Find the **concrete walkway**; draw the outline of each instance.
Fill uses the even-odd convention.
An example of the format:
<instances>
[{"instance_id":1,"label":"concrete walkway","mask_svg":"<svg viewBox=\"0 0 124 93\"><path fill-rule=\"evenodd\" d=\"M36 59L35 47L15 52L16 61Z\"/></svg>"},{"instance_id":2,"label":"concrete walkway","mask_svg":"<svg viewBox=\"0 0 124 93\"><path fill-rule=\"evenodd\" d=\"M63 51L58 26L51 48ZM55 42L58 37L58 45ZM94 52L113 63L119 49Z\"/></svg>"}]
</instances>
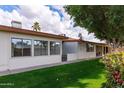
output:
<instances>
[{"instance_id":1,"label":"concrete walkway","mask_svg":"<svg viewBox=\"0 0 124 93\"><path fill-rule=\"evenodd\" d=\"M13 74L24 72L29 71L40 69L45 68L57 66L61 65L74 63L87 60L92 59L97 59L95 58L85 58L87 59L82 59L70 61L66 61L64 62L51 64L43 65L36 66L25 68L24 68L13 70L9 71L11 70L0 72L0 76L3 76Z\"/></svg>"}]
</instances>

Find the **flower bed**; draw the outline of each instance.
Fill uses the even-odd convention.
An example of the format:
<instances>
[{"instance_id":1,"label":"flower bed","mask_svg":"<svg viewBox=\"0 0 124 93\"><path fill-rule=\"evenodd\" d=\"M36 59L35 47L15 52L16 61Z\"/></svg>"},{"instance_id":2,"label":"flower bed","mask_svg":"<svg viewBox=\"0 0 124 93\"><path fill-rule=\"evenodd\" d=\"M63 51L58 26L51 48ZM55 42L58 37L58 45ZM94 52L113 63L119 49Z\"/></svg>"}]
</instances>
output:
<instances>
[{"instance_id":1,"label":"flower bed","mask_svg":"<svg viewBox=\"0 0 124 93\"><path fill-rule=\"evenodd\" d=\"M112 87L110 88L119 87L124 87L124 52L116 52L118 53L113 53L105 55L102 59L102 61L105 65L107 72L107 81L105 85L105 87Z\"/></svg>"}]
</instances>

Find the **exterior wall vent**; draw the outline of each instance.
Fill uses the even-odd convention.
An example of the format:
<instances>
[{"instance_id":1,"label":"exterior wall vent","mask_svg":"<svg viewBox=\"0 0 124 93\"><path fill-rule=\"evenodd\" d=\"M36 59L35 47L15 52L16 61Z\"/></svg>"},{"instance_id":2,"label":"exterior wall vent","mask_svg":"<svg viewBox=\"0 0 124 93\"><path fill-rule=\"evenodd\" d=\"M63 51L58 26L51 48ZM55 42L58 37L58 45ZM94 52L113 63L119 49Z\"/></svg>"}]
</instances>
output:
<instances>
[{"instance_id":1,"label":"exterior wall vent","mask_svg":"<svg viewBox=\"0 0 124 93\"><path fill-rule=\"evenodd\" d=\"M11 26L17 28L22 28L22 23L18 21L11 21Z\"/></svg>"}]
</instances>

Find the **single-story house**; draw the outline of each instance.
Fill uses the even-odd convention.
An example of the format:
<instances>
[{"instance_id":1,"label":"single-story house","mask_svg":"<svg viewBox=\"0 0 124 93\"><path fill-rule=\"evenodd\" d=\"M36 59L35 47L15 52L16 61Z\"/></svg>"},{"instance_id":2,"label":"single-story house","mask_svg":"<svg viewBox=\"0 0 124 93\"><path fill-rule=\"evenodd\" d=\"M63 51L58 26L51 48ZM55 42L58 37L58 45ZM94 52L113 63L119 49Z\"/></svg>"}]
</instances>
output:
<instances>
[{"instance_id":1,"label":"single-story house","mask_svg":"<svg viewBox=\"0 0 124 93\"><path fill-rule=\"evenodd\" d=\"M38 32L24 29L11 27L5 26L0 25L0 71L8 70L12 70L17 69L31 67L40 65L44 65L49 64L61 62L62 52L62 40L66 38L63 36L50 34L42 32Z\"/></svg>"},{"instance_id":2,"label":"single-story house","mask_svg":"<svg viewBox=\"0 0 124 93\"><path fill-rule=\"evenodd\" d=\"M0 71L4 71L13 70L31 67L35 66L51 64L56 63L60 63L64 61L69 61L79 59L96 57L97 56L101 56L106 53L109 52L108 46L106 44L102 44L85 41L81 40L68 38L64 36L60 35L55 35L42 32L37 32L35 31L18 28L13 27L5 26L0 25ZM104 50L103 48L104 45Z\"/></svg>"}]
</instances>

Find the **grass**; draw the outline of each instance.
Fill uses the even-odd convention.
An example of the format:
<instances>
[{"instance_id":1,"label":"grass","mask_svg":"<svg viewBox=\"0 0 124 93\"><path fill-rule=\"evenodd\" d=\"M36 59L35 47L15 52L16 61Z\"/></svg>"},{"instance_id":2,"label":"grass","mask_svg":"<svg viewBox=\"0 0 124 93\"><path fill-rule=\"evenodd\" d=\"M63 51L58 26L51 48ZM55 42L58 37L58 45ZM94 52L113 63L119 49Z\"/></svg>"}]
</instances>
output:
<instances>
[{"instance_id":1,"label":"grass","mask_svg":"<svg viewBox=\"0 0 124 93\"><path fill-rule=\"evenodd\" d=\"M19 87L28 88L26 87L31 88L66 88L70 87L79 88L97 88L102 87L103 84L106 80L106 73L103 64L99 62L99 59L95 59L93 60L81 61L81 62L69 64L58 66L41 69L31 71L17 74L4 76L0 77L0 87L14 87L21 88Z\"/></svg>"}]
</instances>

